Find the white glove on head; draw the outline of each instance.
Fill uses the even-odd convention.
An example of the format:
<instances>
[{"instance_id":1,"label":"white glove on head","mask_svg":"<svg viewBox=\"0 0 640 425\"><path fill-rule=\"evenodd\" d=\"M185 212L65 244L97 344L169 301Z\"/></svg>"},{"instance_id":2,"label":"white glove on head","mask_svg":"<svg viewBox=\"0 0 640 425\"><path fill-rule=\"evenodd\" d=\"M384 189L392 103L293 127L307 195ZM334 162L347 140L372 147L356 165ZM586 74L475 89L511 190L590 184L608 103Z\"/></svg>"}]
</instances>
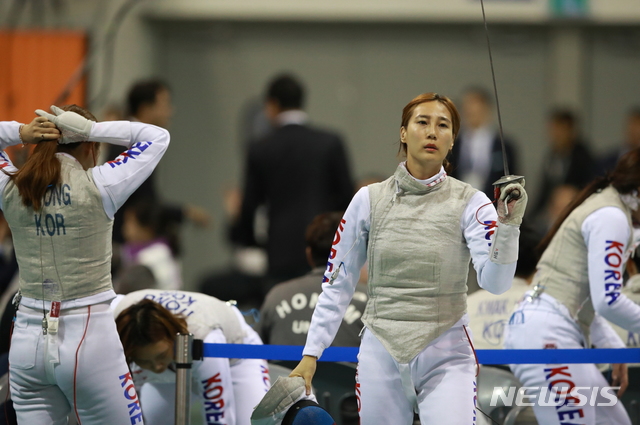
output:
<instances>
[{"instance_id":1,"label":"white glove on head","mask_svg":"<svg viewBox=\"0 0 640 425\"><path fill-rule=\"evenodd\" d=\"M528 199L527 193L524 188L524 180L522 185L518 183L512 183L507 185L503 188L501 188L500 196L497 203L497 210L500 222L508 225L519 226L522 222ZM519 196L515 192L519 192Z\"/></svg>"},{"instance_id":2,"label":"white glove on head","mask_svg":"<svg viewBox=\"0 0 640 425\"><path fill-rule=\"evenodd\" d=\"M85 118L74 112L62 110L56 106L52 105L50 109L54 113L51 114L39 109L35 111L37 115L44 117L55 124L62 133L62 137L58 143L63 144L82 142L88 141L95 122Z\"/></svg>"}]
</instances>

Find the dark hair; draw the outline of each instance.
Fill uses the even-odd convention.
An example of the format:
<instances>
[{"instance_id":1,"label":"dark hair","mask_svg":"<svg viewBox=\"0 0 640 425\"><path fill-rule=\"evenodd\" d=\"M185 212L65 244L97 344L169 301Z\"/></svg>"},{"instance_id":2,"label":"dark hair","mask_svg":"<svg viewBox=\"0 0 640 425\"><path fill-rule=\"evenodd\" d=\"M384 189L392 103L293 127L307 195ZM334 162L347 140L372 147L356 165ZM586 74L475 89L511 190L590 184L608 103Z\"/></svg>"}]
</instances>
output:
<instances>
[{"instance_id":1,"label":"dark hair","mask_svg":"<svg viewBox=\"0 0 640 425\"><path fill-rule=\"evenodd\" d=\"M156 343L164 340L173 342L177 333L188 333L187 323L185 319L179 316L174 315L158 303L149 299L144 299L139 302L129 307L121 312L116 319L117 330L121 340L127 362L131 362L136 350L147 345Z\"/></svg>"},{"instance_id":2,"label":"dark hair","mask_svg":"<svg viewBox=\"0 0 640 425\"><path fill-rule=\"evenodd\" d=\"M489 106L493 105L493 95L486 89L482 87L478 86L472 86L465 89L463 93L463 96L471 95L476 97L480 99L485 105Z\"/></svg>"},{"instance_id":3,"label":"dark hair","mask_svg":"<svg viewBox=\"0 0 640 425\"><path fill-rule=\"evenodd\" d=\"M421 104L427 102L436 101L442 104L447 108L451 115L452 125L453 141L457 136L460 129L460 115L455 105L452 100L445 96L440 95L436 93L424 93L411 100L403 109L401 121L401 128L406 128L416 107ZM443 166L448 173L451 171L449 161L445 158L443 162ZM406 145L400 141L399 151L406 155L407 151Z\"/></svg>"},{"instance_id":4,"label":"dark hair","mask_svg":"<svg viewBox=\"0 0 640 425\"><path fill-rule=\"evenodd\" d=\"M156 101L158 93L164 90L169 90L169 86L164 81L157 79L153 79L151 80L146 80L135 83L128 92L127 101L127 111L130 116L137 116L142 106L153 105Z\"/></svg>"},{"instance_id":5,"label":"dark hair","mask_svg":"<svg viewBox=\"0 0 640 425\"><path fill-rule=\"evenodd\" d=\"M131 213L140 226L144 227L151 230L155 237L164 238L169 246L173 255L180 256L180 245L178 228L179 224L172 215L175 214L172 207L163 205L147 197L144 197L126 206L125 212Z\"/></svg>"},{"instance_id":6,"label":"dark hair","mask_svg":"<svg viewBox=\"0 0 640 425\"><path fill-rule=\"evenodd\" d=\"M518 257L515 275L521 278L528 278L535 273L537 264L539 259L539 256L536 248L540 242L541 238L537 231L525 222L523 222L520 227L519 247L518 252Z\"/></svg>"},{"instance_id":7,"label":"dark hair","mask_svg":"<svg viewBox=\"0 0 640 425\"><path fill-rule=\"evenodd\" d=\"M576 128L578 120L574 112L568 109L564 108L555 108L550 114L550 120L557 123L564 125L571 128Z\"/></svg>"},{"instance_id":8,"label":"dark hair","mask_svg":"<svg viewBox=\"0 0 640 425\"><path fill-rule=\"evenodd\" d=\"M15 184L18 189L23 205L27 207L31 207L38 212L41 208L43 198L48 188L60 184L61 180L61 165L59 160L54 156L58 152L73 152L82 144L88 142L81 142L62 145L58 145L56 140L52 140L38 143L24 165L17 171L9 175L10 180ZM88 111L74 104L62 106L61 110L74 112L92 121L97 121L95 117Z\"/></svg>"},{"instance_id":9,"label":"dark hair","mask_svg":"<svg viewBox=\"0 0 640 425\"><path fill-rule=\"evenodd\" d=\"M564 210L540 243L538 247L538 252L542 254L553 238L562 224L572 211L580 205L590 196L594 193L603 189L611 185L621 194L628 194L640 187L640 148L636 148L623 155L618 161L614 169L605 176L601 176L596 178L579 193L576 197Z\"/></svg>"},{"instance_id":10,"label":"dark hair","mask_svg":"<svg viewBox=\"0 0 640 425\"><path fill-rule=\"evenodd\" d=\"M272 79L268 86L266 97L267 100L272 100L277 102L280 108L284 110L289 109L299 109L303 107L304 101L304 89L299 80L292 75L288 74L283 74Z\"/></svg>"},{"instance_id":11,"label":"dark hair","mask_svg":"<svg viewBox=\"0 0 640 425\"><path fill-rule=\"evenodd\" d=\"M326 264L328 258L333 244L336 233L341 221L343 214L342 212L328 212L316 216L308 226L306 230L305 238L307 246L311 248L312 260L316 267Z\"/></svg>"},{"instance_id":12,"label":"dark hair","mask_svg":"<svg viewBox=\"0 0 640 425\"><path fill-rule=\"evenodd\" d=\"M636 105L630 108L629 109L627 115L628 118L640 118L640 105Z\"/></svg>"}]
</instances>

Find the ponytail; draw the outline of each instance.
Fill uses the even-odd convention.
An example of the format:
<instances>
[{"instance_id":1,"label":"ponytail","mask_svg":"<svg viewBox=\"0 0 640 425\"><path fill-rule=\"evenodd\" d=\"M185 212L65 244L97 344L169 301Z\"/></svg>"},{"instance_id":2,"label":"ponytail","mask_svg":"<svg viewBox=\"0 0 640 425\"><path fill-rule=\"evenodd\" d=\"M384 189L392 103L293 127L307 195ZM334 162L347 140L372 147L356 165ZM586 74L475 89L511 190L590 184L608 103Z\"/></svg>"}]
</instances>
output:
<instances>
[{"instance_id":1,"label":"ponytail","mask_svg":"<svg viewBox=\"0 0 640 425\"><path fill-rule=\"evenodd\" d=\"M23 205L27 207L32 207L35 211L39 211L42 207L43 198L48 188L57 185L61 183L61 165L55 154L60 151L71 152L77 148L82 142L64 145L58 145L56 141L39 142L24 165L17 171L11 174L7 173L11 181L15 184L18 189ZM96 121L96 118L89 112L76 105L62 106L61 110L75 112L90 120Z\"/></svg>"},{"instance_id":2,"label":"ponytail","mask_svg":"<svg viewBox=\"0 0 640 425\"><path fill-rule=\"evenodd\" d=\"M636 148L628 152L619 159L614 169L605 176L598 177L589 184L565 209L538 246L537 249L540 256L547 247L564 221L572 211L584 202L590 195L611 185L621 194L628 194L638 190L640 187L640 148Z\"/></svg>"},{"instance_id":3,"label":"ponytail","mask_svg":"<svg viewBox=\"0 0 640 425\"><path fill-rule=\"evenodd\" d=\"M23 204L27 207L31 207L38 212L41 209L44 196L49 186L60 184L61 165L59 161L55 156L57 149L57 143L53 142L41 142L35 148L33 152L22 168L9 177L14 183L18 189Z\"/></svg>"}]
</instances>

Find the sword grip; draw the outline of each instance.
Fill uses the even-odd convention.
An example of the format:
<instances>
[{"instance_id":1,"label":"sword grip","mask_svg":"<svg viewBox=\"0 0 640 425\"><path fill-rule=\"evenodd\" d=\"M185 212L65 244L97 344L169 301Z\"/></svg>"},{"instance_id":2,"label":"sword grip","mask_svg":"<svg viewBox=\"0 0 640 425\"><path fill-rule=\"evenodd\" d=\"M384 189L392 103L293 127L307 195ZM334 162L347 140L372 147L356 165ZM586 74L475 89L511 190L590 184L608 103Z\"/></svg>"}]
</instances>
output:
<instances>
[{"instance_id":1,"label":"sword grip","mask_svg":"<svg viewBox=\"0 0 640 425\"><path fill-rule=\"evenodd\" d=\"M506 197L504 202L507 204L512 200L518 200L521 196L520 190L516 190L518 189L511 191Z\"/></svg>"}]
</instances>

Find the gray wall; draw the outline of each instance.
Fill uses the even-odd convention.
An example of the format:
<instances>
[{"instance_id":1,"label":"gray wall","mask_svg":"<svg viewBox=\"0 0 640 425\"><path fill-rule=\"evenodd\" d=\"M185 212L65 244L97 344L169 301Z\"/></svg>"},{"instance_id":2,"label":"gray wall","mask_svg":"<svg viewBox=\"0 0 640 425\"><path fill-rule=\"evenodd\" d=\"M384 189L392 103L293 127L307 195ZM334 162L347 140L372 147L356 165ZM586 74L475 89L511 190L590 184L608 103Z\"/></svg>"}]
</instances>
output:
<instances>
[{"instance_id":1,"label":"gray wall","mask_svg":"<svg viewBox=\"0 0 640 425\"><path fill-rule=\"evenodd\" d=\"M588 113L585 117L584 124L585 132L591 140L592 147L598 152L602 152L620 143L626 113L631 107L640 105L640 29L636 26L623 27L595 28L590 31L585 31L588 49L586 69L587 79L585 86L586 97L585 102L588 107Z\"/></svg>"},{"instance_id":2,"label":"gray wall","mask_svg":"<svg viewBox=\"0 0 640 425\"><path fill-rule=\"evenodd\" d=\"M187 228L185 267L186 281L191 281L206 269L223 266L230 260L225 243L221 191L223 185L242 184L242 144L240 138L240 113L245 102L262 94L265 84L272 75L282 70L294 71L307 83L308 109L314 123L339 130L347 140L355 177L370 173L391 174L397 163L396 153L401 109L415 95L428 91L436 91L455 98L469 85L490 85L490 69L482 27L475 25L272 23L213 22L209 23L174 23L163 21L153 25L159 46L156 70L173 85L177 113L172 128L172 145L160 168L160 181L168 199L202 203L218 217L216 229L207 233ZM544 119L548 87L545 82L549 71L547 61L549 46L546 28L530 27L497 27L491 32L495 40L494 54L506 133L519 142L521 166L517 171L535 181L544 145ZM531 192L535 197L535 186L531 184Z\"/></svg>"}]
</instances>

